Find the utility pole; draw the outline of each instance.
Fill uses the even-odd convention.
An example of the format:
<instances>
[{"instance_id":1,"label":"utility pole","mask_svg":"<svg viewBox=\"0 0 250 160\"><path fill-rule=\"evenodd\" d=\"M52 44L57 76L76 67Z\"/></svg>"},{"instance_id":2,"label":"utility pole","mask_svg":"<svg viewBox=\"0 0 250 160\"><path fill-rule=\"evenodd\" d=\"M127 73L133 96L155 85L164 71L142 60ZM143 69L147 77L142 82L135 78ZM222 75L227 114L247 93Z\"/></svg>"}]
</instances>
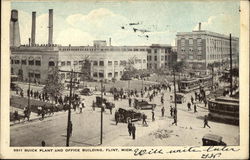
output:
<instances>
[{"instance_id":1,"label":"utility pole","mask_svg":"<svg viewBox=\"0 0 250 160\"><path fill-rule=\"evenodd\" d=\"M232 82L233 84L232 79L233 79L232 76L232 51L231 40L232 42L231 37L231 33L230 35L230 40L229 38L230 42L230 96L232 96L232 87L233 89Z\"/></svg>"},{"instance_id":2,"label":"utility pole","mask_svg":"<svg viewBox=\"0 0 250 160\"><path fill-rule=\"evenodd\" d=\"M69 146L69 142L71 134L73 128L72 127L71 116L71 112L72 96L72 87L73 83L79 83L77 82L73 82L73 74L77 73L82 74L84 73L78 72L74 72L73 69L70 71L58 70L60 71L58 72L64 72L68 73L70 72L70 81L66 81L64 82L70 83L70 93L69 102L68 113L67 128L67 135L66 144L67 148Z\"/></svg>"},{"instance_id":3,"label":"utility pole","mask_svg":"<svg viewBox=\"0 0 250 160\"><path fill-rule=\"evenodd\" d=\"M30 109L30 72L28 76L29 77L28 90L29 91L28 98L28 108L27 108L29 113Z\"/></svg>"},{"instance_id":4,"label":"utility pole","mask_svg":"<svg viewBox=\"0 0 250 160\"><path fill-rule=\"evenodd\" d=\"M173 68L174 80L174 97L175 107L176 113L175 111L176 120L176 124L177 122L177 109L176 96L176 89L175 76L175 68ZM176 67L175 65L174 67Z\"/></svg>"},{"instance_id":5,"label":"utility pole","mask_svg":"<svg viewBox=\"0 0 250 160\"><path fill-rule=\"evenodd\" d=\"M103 80L101 80L101 123L99 124L101 124L100 128L101 126L100 131L100 144L102 144L103 136L103 111L104 109L103 106L104 108L103 103Z\"/></svg>"}]
</instances>

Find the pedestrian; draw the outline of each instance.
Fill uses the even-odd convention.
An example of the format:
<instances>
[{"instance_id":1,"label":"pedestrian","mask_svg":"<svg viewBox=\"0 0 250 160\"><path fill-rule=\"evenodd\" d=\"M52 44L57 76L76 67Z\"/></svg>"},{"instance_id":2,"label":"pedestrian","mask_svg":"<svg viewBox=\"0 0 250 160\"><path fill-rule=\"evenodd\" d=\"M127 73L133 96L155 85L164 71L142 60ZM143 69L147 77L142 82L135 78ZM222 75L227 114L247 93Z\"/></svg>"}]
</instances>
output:
<instances>
[{"instance_id":1,"label":"pedestrian","mask_svg":"<svg viewBox=\"0 0 250 160\"><path fill-rule=\"evenodd\" d=\"M14 114L14 124L17 119L20 123L20 117L19 119L18 111L15 111Z\"/></svg>"},{"instance_id":2,"label":"pedestrian","mask_svg":"<svg viewBox=\"0 0 250 160\"><path fill-rule=\"evenodd\" d=\"M173 120L174 118L174 122L173 121L172 125L175 124L177 127L177 118L175 114Z\"/></svg>"},{"instance_id":3,"label":"pedestrian","mask_svg":"<svg viewBox=\"0 0 250 160\"><path fill-rule=\"evenodd\" d=\"M110 113L112 116L112 111L113 107L111 105L109 109L110 109Z\"/></svg>"},{"instance_id":4,"label":"pedestrian","mask_svg":"<svg viewBox=\"0 0 250 160\"><path fill-rule=\"evenodd\" d=\"M118 124L119 120L119 115L118 111L115 112L115 116L116 126Z\"/></svg>"},{"instance_id":5,"label":"pedestrian","mask_svg":"<svg viewBox=\"0 0 250 160\"><path fill-rule=\"evenodd\" d=\"M155 121L155 114L153 109L152 112L152 121Z\"/></svg>"},{"instance_id":6,"label":"pedestrian","mask_svg":"<svg viewBox=\"0 0 250 160\"><path fill-rule=\"evenodd\" d=\"M41 143L42 147L45 147L46 145L45 141L43 140Z\"/></svg>"},{"instance_id":7,"label":"pedestrian","mask_svg":"<svg viewBox=\"0 0 250 160\"><path fill-rule=\"evenodd\" d=\"M134 124L133 123L131 129L133 141L135 138L136 128Z\"/></svg>"},{"instance_id":8,"label":"pedestrian","mask_svg":"<svg viewBox=\"0 0 250 160\"><path fill-rule=\"evenodd\" d=\"M164 117L164 114L165 110L164 105L161 109L162 117Z\"/></svg>"},{"instance_id":9,"label":"pedestrian","mask_svg":"<svg viewBox=\"0 0 250 160\"><path fill-rule=\"evenodd\" d=\"M204 99L204 102L206 108L207 106L207 99Z\"/></svg>"},{"instance_id":10,"label":"pedestrian","mask_svg":"<svg viewBox=\"0 0 250 160\"><path fill-rule=\"evenodd\" d=\"M164 101L164 95L162 95L161 98L161 102L163 105Z\"/></svg>"},{"instance_id":11,"label":"pedestrian","mask_svg":"<svg viewBox=\"0 0 250 160\"><path fill-rule=\"evenodd\" d=\"M192 95L191 97L191 103L193 104L194 103L194 99Z\"/></svg>"},{"instance_id":12,"label":"pedestrian","mask_svg":"<svg viewBox=\"0 0 250 160\"><path fill-rule=\"evenodd\" d=\"M95 111L95 102L93 100L92 107L93 111Z\"/></svg>"},{"instance_id":13,"label":"pedestrian","mask_svg":"<svg viewBox=\"0 0 250 160\"><path fill-rule=\"evenodd\" d=\"M131 136L132 130L132 125L131 121L128 121L128 128L129 136Z\"/></svg>"},{"instance_id":14,"label":"pedestrian","mask_svg":"<svg viewBox=\"0 0 250 160\"><path fill-rule=\"evenodd\" d=\"M128 100L129 102L129 107L131 107L132 100L130 96Z\"/></svg>"},{"instance_id":15,"label":"pedestrian","mask_svg":"<svg viewBox=\"0 0 250 160\"><path fill-rule=\"evenodd\" d=\"M195 103L194 106L194 113L197 112L197 107Z\"/></svg>"},{"instance_id":16,"label":"pedestrian","mask_svg":"<svg viewBox=\"0 0 250 160\"><path fill-rule=\"evenodd\" d=\"M206 116L205 114L204 121L204 129L207 125L207 127L211 128L208 124L207 114Z\"/></svg>"},{"instance_id":17,"label":"pedestrian","mask_svg":"<svg viewBox=\"0 0 250 160\"><path fill-rule=\"evenodd\" d=\"M148 117L143 113L142 117L143 121L142 123L143 125L147 125L146 118Z\"/></svg>"},{"instance_id":18,"label":"pedestrian","mask_svg":"<svg viewBox=\"0 0 250 160\"><path fill-rule=\"evenodd\" d=\"M170 106L170 115L172 118L173 114L173 108L174 107Z\"/></svg>"},{"instance_id":19,"label":"pedestrian","mask_svg":"<svg viewBox=\"0 0 250 160\"><path fill-rule=\"evenodd\" d=\"M78 113L82 113L82 108L83 110L84 103L83 103L79 105L79 108L80 112Z\"/></svg>"},{"instance_id":20,"label":"pedestrian","mask_svg":"<svg viewBox=\"0 0 250 160\"><path fill-rule=\"evenodd\" d=\"M188 108L188 111L192 110L191 109L191 103L189 101L187 104Z\"/></svg>"}]
</instances>

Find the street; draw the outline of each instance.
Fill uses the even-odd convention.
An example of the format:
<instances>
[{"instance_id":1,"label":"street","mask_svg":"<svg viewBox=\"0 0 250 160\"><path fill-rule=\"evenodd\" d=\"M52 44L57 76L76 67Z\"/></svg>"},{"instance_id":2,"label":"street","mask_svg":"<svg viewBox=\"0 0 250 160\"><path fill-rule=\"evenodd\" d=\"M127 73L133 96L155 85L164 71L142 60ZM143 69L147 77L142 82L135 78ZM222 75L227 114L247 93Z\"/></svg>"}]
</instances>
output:
<instances>
[{"instance_id":1,"label":"street","mask_svg":"<svg viewBox=\"0 0 250 160\"><path fill-rule=\"evenodd\" d=\"M115 110L120 107L125 108L129 108L128 101L127 99L113 101L113 96L109 94L105 96L109 101L114 102L116 106L111 116L109 109L103 113L103 142L102 146L166 146L197 145L199 146L203 144L201 140L204 134L211 133L222 136L227 145L239 145L239 127L237 126L208 121L211 128L203 128L203 118L208 112L203 103L197 103L197 112L194 114L193 109L189 112L187 108L187 103L190 99L192 93L186 94L186 102L182 104L177 104L178 117L177 120L177 125L172 125L173 119L170 115L170 104L174 107L174 103L170 103L170 96L174 92L164 91L164 105L165 109L165 113L164 117L161 117L161 110L162 106L160 102L160 94L153 99L152 103L157 104L155 111L155 121L152 122L151 110L141 110L141 112L145 113L147 116L148 127L143 126L141 121L134 122L136 129L136 138L134 141L128 133L127 123L121 123L115 124L114 115ZM10 135L10 146L41 146L41 141L45 140L46 146L65 146L66 142L66 132L68 112L61 111L50 117L46 117L43 121L39 120L18 124L11 126ZM96 94L91 96L80 96L85 99L86 106L81 114L77 111L72 110L72 116L71 117L73 125L72 135L70 138L70 146L96 146L100 145L100 119L101 115L100 108L96 108L94 112L91 106Z\"/></svg>"}]
</instances>

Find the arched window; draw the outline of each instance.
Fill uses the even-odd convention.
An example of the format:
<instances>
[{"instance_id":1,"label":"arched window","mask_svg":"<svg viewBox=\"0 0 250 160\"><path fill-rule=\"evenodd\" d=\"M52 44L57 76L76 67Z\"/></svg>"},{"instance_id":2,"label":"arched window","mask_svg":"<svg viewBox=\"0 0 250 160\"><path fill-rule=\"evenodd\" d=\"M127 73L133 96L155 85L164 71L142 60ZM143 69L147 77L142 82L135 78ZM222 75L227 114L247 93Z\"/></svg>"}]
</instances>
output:
<instances>
[{"instance_id":1,"label":"arched window","mask_svg":"<svg viewBox=\"0 0 250 160\"><path fill-rule=\"evenodd\" d=\"M49 61L48 65L51 66L55 66L55 65L54 61Z\"/></svg>"}]
</instances>

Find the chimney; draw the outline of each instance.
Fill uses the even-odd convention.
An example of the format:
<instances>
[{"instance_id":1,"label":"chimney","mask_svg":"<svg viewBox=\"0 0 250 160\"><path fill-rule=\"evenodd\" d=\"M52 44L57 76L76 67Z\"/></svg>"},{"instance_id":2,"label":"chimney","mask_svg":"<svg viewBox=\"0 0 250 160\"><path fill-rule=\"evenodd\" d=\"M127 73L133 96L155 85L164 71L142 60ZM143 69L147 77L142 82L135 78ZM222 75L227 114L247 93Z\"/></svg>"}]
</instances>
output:
<instances>
[{"instance_id":1,"label":"chimney","mask_svg":"<svg viewBox=\"0 0 250 160\"><path fill-rule=\"evenodd\" d=\"M201 22L199 22L199 32L201 29Z\"/></svg>"},{"instance_id":2,"label":"chimney","mask_svg":"<svg viewBox=\"0 0 250 160\"><path fill-rule=\"evenodd\" d=\"M27 39L29 40L29 47L31 44L31 38Z\"/></svg>"},{"instance_id":3,"label":"chimney","mask_svg":"<svg viewBox=\"0 0 250 160\"><path fill-rule=\"evenodd\" d=\"M53 9L49 9L49 27L48 25L49 31L48 40L48 44L53 44Z\"/></svg>"},{"instance_id":4,"label":"chimney","mask_svg":"<svg viewBox=\"0 0 250 160\"><path fill-rule=\"evenodd\" d=\"M109 38L109 46L111 46L111 38Z\"/></svg>"},{"instance_id":5,"label":"chimney","mask_svg":"<svg viewBox=\"0 0 250 160\"><path fill-rule=\"evenodd\" d=\"M16 10L11 10L10 28L10 44L11 48L12 46L16 47L20 46L20 33L19 28L18 15L18 11Z\"/></svg>"},{"instance_id":6,"label":"chimney","mask_svg":"<svg viewBox=\"0 0 250 160\"><path fill-rule=\"evenodd\" d=\"M35 41L36 27L36 12L32 12L32 21L31 36L31 46L34 46L35 45Z\"/></svg>"}]
</instances>

